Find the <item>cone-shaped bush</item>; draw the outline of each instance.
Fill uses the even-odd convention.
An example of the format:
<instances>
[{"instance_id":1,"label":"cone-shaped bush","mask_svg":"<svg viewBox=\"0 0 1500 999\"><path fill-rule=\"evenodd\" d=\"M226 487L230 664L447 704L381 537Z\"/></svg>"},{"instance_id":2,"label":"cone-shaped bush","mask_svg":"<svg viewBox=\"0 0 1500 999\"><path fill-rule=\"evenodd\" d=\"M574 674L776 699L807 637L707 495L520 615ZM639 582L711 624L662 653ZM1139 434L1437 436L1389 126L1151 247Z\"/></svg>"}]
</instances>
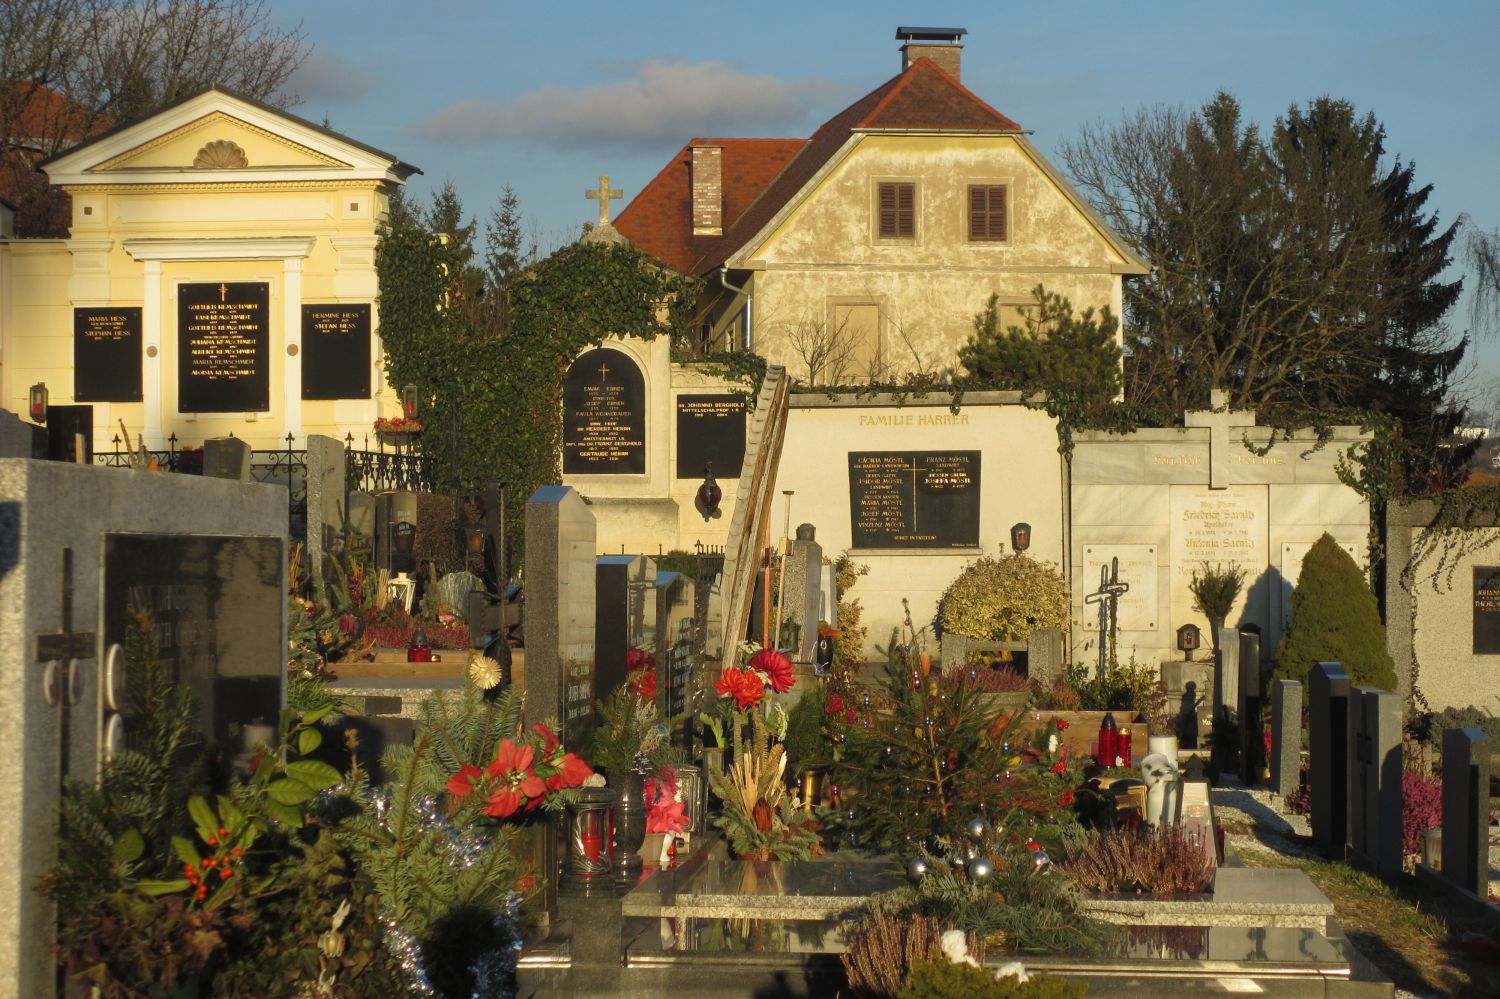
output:
<instances>
[{"instance_id":1,"label":"cone-shaped bush","mask_svg":"<svg viewBox=\"0 0 1500 999\"><path fill-rule=\"evenodd\" d=\"M1278 648L1275 678L1305 682L1312 665L1321 661L1341 662L1354 683L1394 690L1396 682L1394 664L1386 645L1386 638L1374 595L1355 561L1326 532L1306 555L1291 601L1291 622Z\"/></svg>"}]
</instances>

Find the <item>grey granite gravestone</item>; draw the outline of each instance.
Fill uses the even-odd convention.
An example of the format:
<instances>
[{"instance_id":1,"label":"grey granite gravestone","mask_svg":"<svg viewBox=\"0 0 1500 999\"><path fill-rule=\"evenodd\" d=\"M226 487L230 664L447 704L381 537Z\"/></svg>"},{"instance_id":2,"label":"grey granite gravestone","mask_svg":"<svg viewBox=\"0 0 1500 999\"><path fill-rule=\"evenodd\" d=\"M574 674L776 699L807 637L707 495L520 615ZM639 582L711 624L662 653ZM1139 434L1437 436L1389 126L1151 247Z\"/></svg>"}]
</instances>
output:
<instances>
[{"instance_id":1,"label":"grey granite gravestone","mask_svg":"<svg viewBox=\"0 0 1500 999\"><path fill-rule=\"evenodd\" d=\"M1344 859L1349 836L1349 729L1351 682L1341 663L1317 663L1309 673L1309 783L1312 809L1311 822L1315 843L1324 855L1334 859Z\"/></svg>"},{"instance_id":2,"label":"grey granite gravestone","mask_svg":"<svg viewBox=\"0 0 1500 999\"><path fill-rule=\"evenodd\" d=\"M1032 631L1027 640L1027 656L1028 678L1041 684L1043 691L1049 691L1056 677L1061 675L1063 664L1062 630L1058 628L1039 628Z\"/></svg>"},{"instance_id":3,"label":"grey granite gravestone","mask_svg":"<svg viewBox=\"0 0 1500 999\"><path fill-rule=\"evenodd\" d=\"M1264 740L1263 700L1261 690L1260 635L1242 631L1239 635L1239 678L1237 688L1237 711L1239 742L1240 772L1242 783L1249 788L1260 784L1263 778L1266 759Z\"/></svg>"},{"instance_id":4,"label":"grey granite gravestone","mask_svg":"<svg viewBox=\"0 0 1500 999\"><path fill-rule=\"evenodd\" d=\"M55 917L46 898L35 890L38 877L56 862L59 791L63 776L91 781L105 759L107 739L123 728L101 676L106 650L123 637L113 635L112 606L158 609L158 633L181 681L210 695L200 714L209 727L238 707L244 681L256 679L276 693L270 705L272 723L282 701L286 642L284 582L287 524L285 493L273 486L233 483L184 475L133 475L112 469L25 460L0 460L0 716L0 757L10 778L0 784L0 863L9 874L0 885L0 998L46 999L54 995ZM119 556L122 543L151 546L157 557ZM258 664L271 670L257 679L244 672Z\"/></svg>"},{"instance_id":5,"label":"grey granite gravestone","mask_svg":"<svg viewBox=\"0 0 1500 999\"><path fill-rule=\"evenodd\" d=\"M612 555L596 557L594 656L595 673L594 694L595 700L606 700L625 683L627 672L627 656L633 648L650 652L656 645L656 611L654 597L656 567L654 559L641 555Z\"/></svg>"},{"instance_id":6,"label":"grey granite gravestone","mask_svg":"<svg viewBox=\"0 0 1500 999\"><path fill-rule=\"evenodd\" d=\"M541 486L526 503L526 598L523 610L527 654L524 675L528 709L532 720L555 718L561 737L572 747L594 723L594 678L596 579L595 548L597 533L595 518L577 491L565 486Z\"/></svg>"},{"instance_id":7,"label":"grey granite gravestone","mask_svg":"<svg viewBox=\"0 0 1500 999\"><path fill-rule=\"evenodd\" d=\"M1303 688L1300 682L1279 679L1273 686L1271 693L1272 727L1271 784L1273 792L1284 799L1296 794L1300 787Z\"/></svg>"},{"instance_id":8,"label":"grey granite gravestone","mask_svg":"<svg viewBox=\"0 0 1500 999\"><path fill-rule=\"evenodd\" d=\"M1487 735L1478 727L1445 730L1442 748L1443 799L1442 806L1442 874L1445 879L1483 899L1488 897L1489 845L1488 841L1489 749Z\"/></svg>"},{"instance_id":9,"label":"grey granite gravestone","mask_svg":"<svg viewBox=\"0 0 1500 999\"><path fill-rule=\"evenodd\" d=\"M791 660L798 663L813 662L819 619L828 619L822 608L821 578L823 569L821 545L815 540L815 527L811 524L800 524L796 532L796 539L792 541L784 570L777 646L791 650Z\"/></svg>"},{"instance_id":10,"label":"grey granite gravestone","mask_svg":"<svg viewBox=\"0 0 1500 999\"><path fill-rule=\"evenodd\" d=\"M1402 874L1404 853L1402 822L1403 803L1401 738L1402 714L1400 698L1394 693L1370 687L1352 687L1349 704L1351 714L1348 755L1350 762L1350 851L1385 877Z\"/></svg>"},{"instance_id":11,"label":"grey granite gravestone","mask_svg":"<svg viewBox=\"0 0 1500 999\"><path fill-rule=\"evenodd\" d=\"M24 421L15 414L5 409L0 409L0 458L45 458L47 453L47 433L45 428Z\"/></svg>"},{"instance_id":12,"label":"grey granite gravestone","mask_svg":"<svg viewBox=\"0 0 1500 999\"><path fill-rule=\"evenodd\" d=\"M307 557L315 592L322 595L325 553L335 548L342 532L346 482L346 458L342 442L332 437L312 434L307 436L305 462L307 534ZM320 602L327 601L320 596Z\"/></svg>"},{"instance_id":13,"label":"grey granite gravestone","mask_svg":"<svg viewBox=\"0 0 1500 999\"><path fill-rule=\"evenodd\" d=\"M657 620L656 633L657 639L655 655L657 662L658 700L661 717L667 719L684 714L691 700L690 684L693 670L695 582L679 572L657 572L655 583L654 603Z\"/></svg>"},{"instance_id":14,"label":"grey granite gravestone","mask_svg":"<svg viewBox=\"0 0 1500 999\"><path fill-rule=\"evenodd\" d=\"M251 460L251 448L247 442L233 437L207 439L204 443L203 468L203 477L226 479L245 483L249 479Z\"/></svg>"}]
</instances>

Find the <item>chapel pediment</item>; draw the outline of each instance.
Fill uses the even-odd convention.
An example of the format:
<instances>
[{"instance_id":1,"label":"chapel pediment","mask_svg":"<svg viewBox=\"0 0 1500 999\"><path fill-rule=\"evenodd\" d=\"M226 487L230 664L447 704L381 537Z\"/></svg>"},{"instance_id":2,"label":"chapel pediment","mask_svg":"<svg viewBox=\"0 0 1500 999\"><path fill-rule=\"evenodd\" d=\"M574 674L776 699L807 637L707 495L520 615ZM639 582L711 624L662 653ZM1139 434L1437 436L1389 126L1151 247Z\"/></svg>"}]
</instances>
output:
<instances>
[{"instance_id":1,"label":"chapel pediment","mask_svg":"<svg viewBox=\"0 0 1500 999\"><path fill-rule=\"evenodd\" d=\"M391 155L269 105L213 87L143 119L130 123L42 163L52 183L65 186L96 184L162 184L376 179L400 182L419 170Z\"/></svg>"}]
</instances>

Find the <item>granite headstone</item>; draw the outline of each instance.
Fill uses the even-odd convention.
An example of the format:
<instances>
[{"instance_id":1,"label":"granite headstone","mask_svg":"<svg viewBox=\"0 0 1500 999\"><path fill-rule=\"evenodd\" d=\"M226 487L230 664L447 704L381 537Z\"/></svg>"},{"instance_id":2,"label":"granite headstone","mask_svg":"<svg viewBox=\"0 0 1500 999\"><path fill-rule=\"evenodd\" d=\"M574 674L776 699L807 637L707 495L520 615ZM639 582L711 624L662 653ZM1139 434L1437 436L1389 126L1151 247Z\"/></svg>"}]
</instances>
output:
<instances>
[{"instance_id":1,"label":"granite headstone","mask_svg":"<svg viewBox=\"0 0 1500 999\"><path fill-rule=\"evenodd\" d=\"M1314 839L1320 852L1333 859L1344 860L1349 839L1350 819L1349 809L1350 779L1349 740L1351 680L1341 663L1322 662L1314 665L1309 674L1309 779L1312 810L1311 822Z\"/></svg>"},{"instance_id":2,"label":"granite headstone","mask_svg":"<svg viewBox=\"0 0 1500 999\"><path fill-rule=\"evenodd\" d=\"M1478 727L1445 730L1442 748L1443 801L1442 806L1442 874L1445 879L1483 899L1488 898L1489 840L1489 747L1487 735Z\"/></svg>"}]
</instances>

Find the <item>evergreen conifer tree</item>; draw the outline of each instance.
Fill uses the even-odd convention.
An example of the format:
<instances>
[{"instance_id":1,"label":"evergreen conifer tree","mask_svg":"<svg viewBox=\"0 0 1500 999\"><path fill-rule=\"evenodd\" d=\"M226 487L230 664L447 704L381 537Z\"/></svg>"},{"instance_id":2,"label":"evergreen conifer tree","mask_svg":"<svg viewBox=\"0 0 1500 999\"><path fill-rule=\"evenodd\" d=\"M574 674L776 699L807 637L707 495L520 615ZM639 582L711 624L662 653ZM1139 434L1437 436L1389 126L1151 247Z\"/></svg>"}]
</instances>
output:
<instances>
[{"instance_id":1,"label":"evergreen conifer tree","mask_svg":"<svg viewBox=\"0 0 1500 999\"><path fill-rule=\"evenodd\" d=\"M1291 603L1291 622L1278 648L1275 678L1305 682L1312 665L1322 661L1341 662L1354 682L1394 690L1396 683L1394 664L1388 650L1375 598L1356 562L1326 532L1305 556Z\"/></svg>"}]
</instances>

